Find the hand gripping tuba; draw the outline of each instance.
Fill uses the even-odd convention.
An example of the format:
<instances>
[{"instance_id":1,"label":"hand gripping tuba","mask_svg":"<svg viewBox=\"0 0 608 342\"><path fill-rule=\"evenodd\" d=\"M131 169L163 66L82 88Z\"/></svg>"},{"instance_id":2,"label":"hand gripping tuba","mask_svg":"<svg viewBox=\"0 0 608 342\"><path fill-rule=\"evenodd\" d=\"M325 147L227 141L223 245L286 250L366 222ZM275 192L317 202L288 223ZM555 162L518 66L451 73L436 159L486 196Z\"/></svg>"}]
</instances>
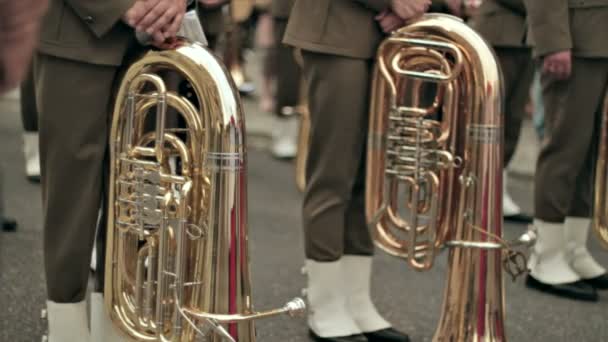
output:
<instances>
[{"instance_id":1,"label":"hand gripping tuba","mask_svg":"<svg viewBox=\"0 0 608 342\"><path fill-rule=\"evenodd\" d=\"M254 319L283 314L296 314L304 309L304 302L297 298L281 309L260 313L252 311L252 306L247 239L247 202L245 125L238 94L226 70L205 47L182 40L175 49L149 52L128 69L120 86L112 122L110 146L111 157L105 288L105 304L113 322L130 341L227 341L246 342L255 341ZM171 80L180 79L179 86L170 89ZM171 125L170 115L177 116L179 124Z\"/></svg>"},{"instance_id":2,"label":"hand gripping tuba","mask_svg":"<svg viewBox=\"0 0 608 342\"><path fill-rule=\"evenodd\" d=\"M512 245L502 241L502 132L503 128L501 72L491 48L461 20L448 15L428 14L394 33L380 45L373 83L369 133L366 190L366 214L377 246L393 255L404 258L418 271L432 268L437 250L449 246L448 276L442 313L433 341L505 341L502 273L503 251ZM525 270L525 258L520 254L511 254L506 265L519 267L514 273ZM530 242L531 236L523 236L522 242Z\"/></svg>"}]
</instances>

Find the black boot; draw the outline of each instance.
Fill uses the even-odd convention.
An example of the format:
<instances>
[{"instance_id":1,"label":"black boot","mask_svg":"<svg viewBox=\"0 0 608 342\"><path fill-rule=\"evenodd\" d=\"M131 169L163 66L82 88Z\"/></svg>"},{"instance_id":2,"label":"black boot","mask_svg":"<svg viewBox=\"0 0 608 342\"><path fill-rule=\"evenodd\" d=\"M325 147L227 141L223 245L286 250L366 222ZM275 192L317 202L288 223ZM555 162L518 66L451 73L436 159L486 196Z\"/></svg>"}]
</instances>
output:
<instances>
[{"instance_id":1,"label":"black boot","mask_svg":"<svg viewBox=\"0 0 608 342\"><path fill-rule=\"evenodd\" d=\"M393 328L384 329L372 332L364 333L364 337L365 336L369 342L409 342L410 340L408 335L404 333L400 332Z\"/></svg>"},{"instance_id":2,"label":"black boot","mask_svg":"<svg viewBox=\"0 0 608 342\"><path fill-rule=\"evenodd\" d=\"M594 287L593 287L583 280L570 283L552 285L543 283L528 275L526 279L526 287L547 293L562 297L576 300L596 302L599 300L599 297Z\"/></svg>"},{"instance_id":3,"label":"black boot","mask_svg":"<svg viewBox=\"0 0 608 342\"><path fill-rule=\"evenodd\" d=\"M590 285L596 289L603 290L607 290L608 288L608 275L606 274L605 274L600 275L600 276L588 279L585 279L584 282Z\"/></svg>"},{"instance_id":4,"label":"black boot","mask_svg":"<svg viewBox=\"0 0 608 342\"><path fill-rule=\"evenodd\" d=\"M333 337L321 337L317 335L313 331L309 329L309 335L312 340L318 342L367 342L368 340L365 336L360 334L347 336Z\"/></svg>"}]
</instances>

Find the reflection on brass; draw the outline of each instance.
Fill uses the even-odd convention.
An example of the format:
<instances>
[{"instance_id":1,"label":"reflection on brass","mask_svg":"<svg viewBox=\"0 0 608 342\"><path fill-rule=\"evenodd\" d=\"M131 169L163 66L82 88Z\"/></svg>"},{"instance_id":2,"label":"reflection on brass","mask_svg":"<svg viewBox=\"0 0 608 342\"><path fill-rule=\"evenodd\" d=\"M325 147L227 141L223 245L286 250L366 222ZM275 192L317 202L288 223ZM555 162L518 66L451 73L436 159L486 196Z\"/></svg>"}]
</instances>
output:
<instances>
[{"instance_id":1,"label":"reflection on brass","mask_svg":"<svg viewBox=\"0 0 608 342\"><path fill-rule=\"evenodd\" d=\"M600 131L600 138L598 150L598 157L596 163L594 197L593 220L593 228L600 241L605 248L608 248L608 161L608 91L604 99Z\"/></svg>"},{"instance_id":2,"label":"reflection on brass","mask_svg":"<svg viewBox=\"0 0 608 342\"><path fill-rule=\"evenodd\" d=\"M448 248L449 267L442 312L433 341L505 341L503 271L503 251L517 244L531 244L534 240L531 235L510 244L502 240L502 127L502 85L500 69L490 47L461 20L448 15L428 14L394 33L380 45L374 74L369 127L366 191L366 214L377 246L392 255L406 259L417 271L430 269L440 248ZM515 275L520 272L521 258L510 252L505 266Z\"/></svg>"},{"instance_id":3,"label":"reflection on brass","mask_svg":"<svg viewBox=\"0 0 608 342\"><path fill-rule=\"evenodd\" d=\"M227 71L210 51L198 44L181 41L177 49L149 52L129 67L120 86L113 115L110 143L111 158L105 292L105 304L113 322L130 341L226 341L255 342L254 319L286 314L293 315L304 311L304 301L295 299L280 309L255 313L252 306L248 248L247 213L247 181L245 131L240 99ZM189 89L187 96L170 87L169 77L180 79ZM171 114L179 115L184 125L171 126L167 117ZM148 128L150 120L156 123L153 128Z\"/></svg>"}]
</instances>

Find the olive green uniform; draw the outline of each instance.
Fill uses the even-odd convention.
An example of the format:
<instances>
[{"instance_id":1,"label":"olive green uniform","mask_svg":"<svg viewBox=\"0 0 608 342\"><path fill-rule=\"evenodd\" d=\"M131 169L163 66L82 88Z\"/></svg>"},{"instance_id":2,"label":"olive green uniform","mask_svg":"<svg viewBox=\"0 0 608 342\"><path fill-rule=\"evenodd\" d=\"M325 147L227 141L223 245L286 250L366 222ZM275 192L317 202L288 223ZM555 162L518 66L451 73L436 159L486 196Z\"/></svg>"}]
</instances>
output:
<instances>
[{"instance_id":1,"label":"olive green uniform","mask_svg":"<svg viewBox=\"0 0 608 342\"><path fill-rule=\"evenodd\" d=\"M308 93L311 125L309 153L306 168L306 185L303 207L306 258L318 261L335 261L345 254L364 255L373 255L373 244L366 225L365 214L365 176L366 144L372 64L378 46L384 36L374 18L377 13L389 7L390 1L380 0L297 0L292 11L285 37L285 42L303 50L303 72Z\"/></svg>"},{"instance_id":2,"label":"olive green uniform","mask_svg":"<svg viewBox=\"0 0 608 342\"><path fill-rule=\"evenodd\" d=\"M535 217L549 223L562 223L566 217L590 217L593 180L593 166L595 162L602 106L608 83L608 41L604 32L608 32L608 0L555 0L549 1L525 0L528 17L531 43L534 47L534 57L541 58L552 53L568 50L572 51L572 73L568 80L558 81L543 75L542 80L547 130L547 136L543 142L537 165L535 188Z\"/></svg>"}]
</instances>

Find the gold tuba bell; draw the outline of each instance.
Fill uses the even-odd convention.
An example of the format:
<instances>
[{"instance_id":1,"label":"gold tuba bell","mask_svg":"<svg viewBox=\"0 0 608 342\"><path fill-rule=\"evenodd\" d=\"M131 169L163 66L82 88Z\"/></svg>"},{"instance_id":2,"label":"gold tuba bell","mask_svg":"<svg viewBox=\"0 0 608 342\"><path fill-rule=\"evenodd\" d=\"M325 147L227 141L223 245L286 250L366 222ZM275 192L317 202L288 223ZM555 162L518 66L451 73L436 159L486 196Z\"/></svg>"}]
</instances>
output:
<instances>
[{"instance_id":1,"label":"gold tuba bell","mask_svg":"<svg viewBox=\"0 0 608 342\"><path fill-rule=\"evenodd\" d=\"M255 342L254 319L284 314L292 315L303 311L304 303L299 298L287 303L284 308L265 312L253 312L252 305L248 250L247 211L247 185L245 127L239 96L227 71L214 55L200 44L181 40L176 48L164 51L150 51L129 67L120 86L113 115L110 145L111 156L105 290L105 304L113 324L131 341L187 342L195 341ZM171 86L169 79L180 79L179 85ZM169 115L177 116L179 120L169 120Z\"/></svg>"},{"instance_id":2,"label":"gold tuba bell","mask_svg":"<svg viewBox=\"0 0 608 342\"><path fill-rule=\"evenodd\" d=\"M502 241L502 173L503 165L502 138L503 124L501 71L491 49L482 38L458 18L439 14L428 14L394 33L381 44L378 52L373 84L368 145L366 192L366 214L377 246L395 256L405 258L417 271L431 268L437 253L443 247L449 247L448 275L442 312L433 341L505 341L503 278L503 251L516 243L530 243L534 236L527 235L512 243ZM518 268L513 273L525 271L525 259L522 254L510 254L506 266Z\"/></svg>"}]
</instances>

